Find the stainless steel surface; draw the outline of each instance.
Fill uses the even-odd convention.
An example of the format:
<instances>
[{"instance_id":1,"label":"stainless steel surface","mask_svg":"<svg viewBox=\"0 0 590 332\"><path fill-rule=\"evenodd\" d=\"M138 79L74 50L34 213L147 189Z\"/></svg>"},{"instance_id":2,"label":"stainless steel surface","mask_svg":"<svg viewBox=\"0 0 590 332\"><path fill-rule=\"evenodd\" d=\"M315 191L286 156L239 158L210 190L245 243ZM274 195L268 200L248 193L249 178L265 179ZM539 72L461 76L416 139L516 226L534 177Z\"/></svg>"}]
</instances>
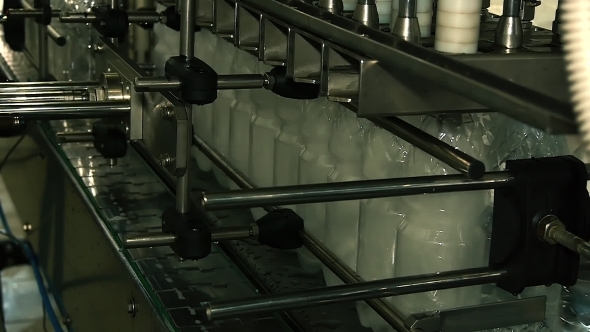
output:
<instances>
[{"instance_id":1,"label":"stainless steel surface","mask_svg":"<svg viewBox=\"0 0 590 332\"><path fill-rule=\"evenodd\" d=\"M529 298L497 303L489 303L470 307L423 313L412 315L406 320L406 324L412 331L429 332L465 332L480 331L510 326L518 326L542 321L545 319L546 303L546 296Z\"/></svg>"},{"instance_id":2,"label":"stainless steel surface","mask_svg":"<svg viewBox=\"0 0 590 332\"><path fill-rule=\"evenodd\" d=\"M503 11L502 15L504 16L513 17L521 17L523 5L523 0L504 0L503 3Z\"/></svg>"},{"instance_id":3,"label":"stainless steel surface","mask_svg":"<svg viewBox=\"0 0 590 332\"><path fill-rule=\"evenodd\" d=\"M353 20L370 28L378 29L379 25L379 18L376 5L374 0L359 0L355 8L352 18Z\"/></svg>"},{"instance_id":4,"label":"stainless steel surface","mask_svg":"<svg viewBox=\"0 0 590 332\"><path fill-rule=\"evenodd\" d=\"M590 259L590 243L579 237L567 231L565 226L559 219L559 218L553 215L547 215L540 220L538 224L538 233L540 238L552 245L559 244L571 250L586 259Z\"/></svg>"},{"instance_id":5,"label":"stainless steel surface","mask_svg":"<svg viewBox=\"0 0 590 332\"><path fill-rule=\"evenodd\" d=\"M504 13L500 19L497 27L494 42L496 46L508 49L515 49L523 46L524 38L524 34L521 16L520 13L520 9L522 5L522 0L504 0Z\"/></svg>"},{"instance_id":6,"label":"stainless steel surface","mask_svg":"<svg viewBox=\"0 0 590 332\"><path fill-rule=\"evenodd\" d=\"M235 75L220 75L218 78L217 86L219 90L246 89L256 89L266 87L268 87L270 83L266 75L258 74L239 74Z\"/></svg>"},{"instance_id":7,"label":"stainless steel surface","mask_svg":"<svg viewBox=\"0 0 590 332\"><path fill-rule=\"evenodd\" d=\"M59 12L59 21L62 23L92 23L96 19L96 15L91 12ZM128 11L127 14L129 23L160 23L162 18L160 14L155 12L143 11Z\"/></svg>"},{"instance_id":8,"label":"stainless steel surface","mask_svg":"<svg viewBox=\"0 0 590 332\"><path fill-rule=\"evenodd\" d=\"M289 26L298 27L297 31L302 31L316 36L329 45L341 45L349 51L373 60L366 63L374 67L371 75L361 69L358 100L359 106L359 114L394 114L393 110L401 112L406 109L436 109L438 113L447 110L462 111L486 108L502 112L516 119L553 133L577 132L577 128L567 96L567 91L558 86L552 91L538 81L543 77L551 77L546 71L557 70L556 75L546 82L562 81L561 87L567 86L564 82L563 66L556 65L546 67L524 61L524 57L546 59L554 55L561 62L559 55L543 52L529 52L513 57L503 57L504 67L510 67L518 64L518 70L506 71L498 71L502 66L493 69L470 59L494 59L494 55L460 56L447 56L419 46L401 42L399 38L352 22L348 19L329 14L321 9L299 1L283 0L262 2L250 0L243 0L240 4L265 12ZM418 91L422 91L407 108L402 100L398 103L397 99L389 103L375 103L376 100L385 99L382 87L387 85L384 80L392 77L393 72L401 88L399 92L402 97L410 91L410 97ZM365 79L374 79L375 86L362 86ZM444 98L437 104L435 96L428 97L433 92ZM531 76L521 74L531 65ZM368 78L381 70L385 71L380 76ZM463 99L454 94L465 98L462 107L458 107L457 103ZM362 99L372 93L379 97ZM473 100L473 104L466 103L465 100ZM392 94L398 90L391 87ZM426 100L420 103L420 96ZM434 83L431 87L427 82Z\"/></svg>"},{"instance_id":9,"label":"stainless steel surface","mask_svg":"<svg viewBox=\"0 0 590 332\"><path fill-rule=\"evenodd\" d=\"M392 0L395 1L399 1L399 8L398 17L392 29L391 33L401 38L410 43L419 44L421 39L421 36L419 24L417 17L417 0Z\"/></svg>"},{"instance_id":10,"label":"stainless steel surface","mask_svg":"<svg viewBox=\"0 0 590 332\"><path fill-rule=\"evenodd\" d=\"M343 4L342 0L319 0L318 5L318 7L339 16L343 15Z\"/></svg>"},{"instance_id":11,"label":"stainless steel surface","mask_svg":"<svg viewBox=\"0 0 590 332\"><path fill-rule=\"evenodd\" d=\"M5 102L40 102L45 101L49 102L64 101L90 101L90 95L88 90L82 89L56 91L48 90L34 91L28 90L20 91L4 92L4 89L0 88L0 101Z\"/></svg>"},{"instance_id":12,"label":"stainless steel surface","mask_svg":"<svg viewBox=\"0 0 590 332\"><path fill-rule=\"evenodd\" d=\"M477 179L484 175L485 171L485 165L480 161L428 134L408 123L396 117L380 118L371 119L374 123L404 140L439 160L445 163L461 173L473 179Z\"/></svg>"},{"instance_id":13,"label":"stainless steel surface","mask_svg":"<svg viewBox=\"0 0 590 332\"><path fill-rule=\"evenodd\" d=\"M129 102L115 101L85 102L69 101L71 102L26 102L4 103L0 104L0 115L20 116L27 119L70 119L93 118L118 115L129 115L130 107Z\"/></svg>"},{"instance_id":14,"label":"stainless steel surface","mask_svg":"<svg viewBox=\"0 0 590 332\"><path fill-rule=\"evenodd\" d=\"M0 83L0 90L4 93L12 92L17 93L23 93L27 91L32 91L36 93L43 91L52 91L73 90L77 90L86 89L94 87L98 87L98 82L91 82L93 81L85 82L63 81L52 81L50 82L8 82Z\"/></svg>"},{"instance_id":15,"label":"stainless steel surface","mask_svg":"<svg viewBox=\"0 0 590 332\"><path fill-rule=\"evenodd\" d=\"M180 29L180 55L184 55L188 58L194 57L195 37L194 39L195 28L195 24L196 0L182 0L180 3L181 8L180 9L181 18Z\"/></svg>"},{"instance_id":16,"label":"stainless steel surface","mask_svg":"<svg viewBox=\"0 0 590 332\"><path fill-rule=\"evenodd\" d=\"M144 248L162 246L166 246L170 245L174 243L176 237L171 234L151 234L137 237L127 238L124 239L124 246L126 249L139 248Z\"/></svg>"},{"instance_id":17,"label":"stainless steel surface","mask_svg":"<svg viewBox=\"0 0 590 332\"><path fill-rule=\"evenodd\" d=\"M310 234L303 230L299 234L305 247L339 278L346 284L353 284L362 282L362 279ZM193 144L210 160L218 167L233 181L242 189L253 189L257 186L242 173L234 167L222 156L196 135L193 135ZM409 332L404 325L400 313L388 302L382 299L372 299L365 302L380 316L395 329L399 332ZM271 211L276 208L273 206L264 206L265 211Z\"/></svg>"},{"instance_id":18,"label":"stainless steel surface","mask_svg":"<svg viewBox=\"0 0 590 332\"><path fill-rule=\"evenodd\" d=\"M136 77L134 80L134 87L135 91L140 92L154 92L171 91L175 91L180 89L180 83L177 78L157 77Z\"/></svg>"},{"instance_id":19,"label":"stainless steel surface","mask_svg":"<svg viewBox=\"0 0 590 332\"><path fill-rule=\"evenodd\" d=\"M437 274L378 280L346 285L329 287L298 292L267 295L255 298L215 303L211 302L203 304L206 309L208 319L214 321L220 319L236 317L247 314L270 312L316 306L347 301L355 301L416 293L497 282L508 276L506 271L492 271L485 268L471 270L444 272Z\"/></svg>"},{"instance_id":20,"label":"stainless steel surface","mask_svg":"<svg viewBox=\"0 0 590 332\"><path fill-rule=\"evenodd\" d=\"M201 200L202 208L209 211L215 210L232 209L251 207L263 207L269 205L284 205L339 201L377 198L441 193L459 191L470 191L485 190L510 186L514 179L506 172L493 172L488 173L478 180L472 180L460 175L415 177L378 180L352 181L334 183L251 189L210 193L202 193Z\"/></svg>"}]
</instances>

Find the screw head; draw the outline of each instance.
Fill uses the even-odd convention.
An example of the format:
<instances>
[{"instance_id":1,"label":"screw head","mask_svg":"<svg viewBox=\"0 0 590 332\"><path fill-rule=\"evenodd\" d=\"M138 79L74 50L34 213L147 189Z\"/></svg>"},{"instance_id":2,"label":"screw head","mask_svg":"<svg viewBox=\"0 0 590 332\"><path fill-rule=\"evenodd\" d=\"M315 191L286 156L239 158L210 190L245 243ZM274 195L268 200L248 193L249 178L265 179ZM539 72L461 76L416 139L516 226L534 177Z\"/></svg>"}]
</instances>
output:
<instances>
[{"instance_id":1,"label":"screw head","mask_svg":"<svg viewBox=\"0 0 590 332\"><path fill-rule=\"evenodd\" d=\"M127 309L127 313L131 315L134 318L138 310L138 307L133 298L131 298L128 302Z\"/></svg>"},{"instance_id":2,"label":"screw head","mask_svg":"<svg viewBox=\"0 0 590 332\"><path fill-rule=\"evenodd\" d=\"M29 232L32 231L32 225L30 223L27 223L23 224L23 229L25 232Z\"/></svg>"},{"instance_id":3,"label":"screw head","mask_svg":"<svg viewBox=\"0 0 590 332\"><path fill-rule=\"evenodd\" d=\"M159 164L164 167L169 167L172 161L171 156L170 158L169 154L161 154L159 158Z\"/></svg>"}]
</instances>

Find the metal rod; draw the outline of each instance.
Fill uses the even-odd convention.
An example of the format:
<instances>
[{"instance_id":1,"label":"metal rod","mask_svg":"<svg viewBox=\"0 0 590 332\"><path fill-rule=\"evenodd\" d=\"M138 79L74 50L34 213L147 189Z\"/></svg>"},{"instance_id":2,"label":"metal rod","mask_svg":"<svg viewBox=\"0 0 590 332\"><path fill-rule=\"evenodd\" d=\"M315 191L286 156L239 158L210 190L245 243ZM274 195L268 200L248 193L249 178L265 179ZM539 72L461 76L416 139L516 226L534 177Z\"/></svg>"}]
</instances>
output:
<instances>
[{"instance_id":1,"label":"metal rod","mask_svg":"<svg viewBox=\"0 0 590 332\"><path fill-rule=\"evenodd\" d=\"M196 0L182 0L181 2L180 15L181 13L180 34L180 55L184 55L188 58L194 57L195 25Z\"/></svg>"},{"instance_id":2,"label":"metal rod","mask_svg":"<svg viewBox=\"0 0 590 332\"><path fill-rule=\"evenodd\" d=\"M238 75L219 75L217 85L218 90L246 89L255 89L262 88L269 85L269 80L265 75L259 74L242 74Z\"/></svg>"},{"instance_id":3,"label":"metal rod","mask_svg":"<svg viewBox=\"0 0 590 332\"><path fill-rule=\"evenodd\" d=\"M50 38L59 46L63 46L65 45L67 41L66 37L62 36L53 26L49 25L48 27L47 25L47 33Z\"/></svg>"},{"instance_id":4,"label":"metal rod","mask_svg":"<svg viewBox=\"0 0 590 332\"><path fill-rule=\"evenodd\" d=\"M124 238L124 246L126 249L151 247L166 246L173 244L175 240L175 235L170 234L159 233L161 234L147 234L143 236L131 238Z\"/></svg>"},{"instance_id":5,"label":"metal rod","mask_svg":"<svg viewBox=\"0 0 590 332\"><path fill-rule=\"evenodd\" d=\"M135 91L140 92L156 92L171 91L175 91L180 89L180 84L179 80L175 78L159 77L136 77L134 80L134 87Z\"/></svg>"},{"instance_id":6,"label":"metal rod","mask_svg":"<svg viewBox=\"0 0 590 332\"><path fill-rule=\"evenodd\" d=\"M96 15L91 12L61 12L59 15L59 21L62 23L92 23L96 19ZM154 12L140 12L142 11L135 12L127 12L128 18L128 23L157 23L161 22L162 17L160 13Z\"/></svg>"},{"instance_id":7,"label":"metal rod","mask_svg":"<svg viewBox=\"0 0 590 332\"><path fill-rule=\"evenodd\" d=\"M23 2L23 9L10 9L7 14L7 16L18 18L34 18L42 16L44 13L44 11L40 9L36 9L32 7L27 3ZM60 10L52 10L51 16L57 18L60 14Z\"/></svg>"},{"instance_id":8,"label":"metal rod","mask_svg":"<svg viewBox=\"0 0 590 332\"><path fill-rule=\"evenodd\" d=\"M37 24L38 32L39 43L38 48L39 51L38 56L39 66L38 64L39 76L39 80L44 81L49 79L49 56L48 35L48 31L47 26L41 24Z\"/></svg>"},{"instance_id":9,"label":"metal rod","mask_svg":"<svg viewBox=\"0 0 590 332\"><path fill-rule=\"evenodd\" d=\"M49 82L8 82L0 83L0 90L3 92L7 92L14 91L18 92L27 90L31 90L37 92L42 91L40 90L46 91L50 90L55 91L67 90L86 89L100 86L98 82L86 82L64 81L53 81Z\"/></svg>"},{"instance_id":10,"label":"metal rod","mask_svg":"<svg viewBox=\"0 0 590 332\"><path fill-rule=\"evenodd\" d=\"M212 242L248 239L256 237L258 233L257 228L253 226L241 226L225 227L211 228L211 240ZM171 234L157 233L158 234L151 233L142 236L131 238L126 238L124 241L124 247L128 249L135 248L139 248L163 246L167 246L172 245L175 241L175 236Z\"/></svg>"},{"instance_id":11,"label":"metal rod","mask_svg":"<svg viewBox=\"0 0 590 332\"><path fill-rule=\"evenodd\" d=\"M377 118L371 119L374 123L404 140L421 150L438 159L461 173L466 175L470 178L475 179L481 178L485 172L485 165L480 161L457 149L434 137L396 117L391 117L387 118Z\"/></svg>"},{"instance_id":12,"label":"metal rod","mask_svg":"<svg viewBox=\"0 0 590 332\"><path fill-rule=\"evenodd\" d=\"M494 271L486 268L446 272L434 274L379 280L338 286L265 295L251 298L231 301L207 302L203 304L206 311L206 315L209 321L236 317L243 315L313 307L336 303L410 294L497 282L507 277L507 271Z\"/></svg>"},{"instance_id":13,"label":"metal rod","mask_svg":"<svg viewBox=\"0 0 590 332\"><path fill-rule=\"evenodd\" d=\"M416 195L428 193L443 193L459 191L471 191L492 189L509 186L514 180L509 172L492 172L477 180L469 179L461 175L433 176L356 181L266 188L238 190L213 193L203 193L201 199L201 206L207 211L265 206L270 205L288 205L379 198L387 197Z\"/></svg>"},{"instance_id":14,"label":"metal rod","mask_svg":"<svg viewBox=\"0 0 590 332\"><path fill-rule=\"evenodd\" d=\"M20 116L26 119L69 119L88 118L103 117L121 114L127 114L130 110L130 106L128 102L122 101L103 101L99 102L48 102L26 103L4 103L0 104L0 115L4 116L8 115L15 116Z\"/></svg>"},{"instance_id":15,"label":"metal rod","mask_svg":"<svg viewBox=\"0 0 590 332\"><path fill-rule=\"evenodd\" d=\"M39 102L43 101L47 102L68 101L89 101L89 94L87 90L65 90L61 91L57 90L52 90L30 91L32 90L18 91L4 92L4 89L0 89L0 102Z\"/></svg>"},{"instance_id":16,"label":"metal rod","mask_svg":"<svg viewBox=\"0 0 590 332\"><path fill-rule=\"evenodd\" d=\"M556 99L509 81L484 69L477 68L451 57L420 46L404 42L399 38L377 30L368 28L343 17L331 15L327 21L324 10L297 0L278 0L272 1L242 0L243 4L250 6L288 24L304 27L307 32L340 45L345 45L349 50L376 60L387 69L402 71L409 75L432 82L459 95L474 101L492 110L501 112L516 119L555 134L566 133L577 133L578 127L570 103Z\"/></svg>"},{"instance_id":17,"label":"metal rod","mask_svg":"<svg viewBox=\"0 0 590 332\"><path fill-rule=\"evenodd\" d=\"M61 132L56 134L56 141L59 143L64 143L85 142L91 142L94 140L94 136L90 133L65 133Z\"/></svg>"},{"instance_id":18,"label":"metal rod","mask_svg":"<svg viewBox=\"0 0 590 332\"><path fill-rule=\"evenodd\" d=\"M346 284L350 284L362 282L362 279L312 236L304 230L299 233L305 247L313 254L329 269ZM200 138L196 135L193 135L193 144L210 160L241 188L246 189L253 189L257 186L242 173L234 167L227 160ZM396 311L390 303L382 299L375 299L373 300L366 300L366 303L374 310L396 330L399 332L411 332L404 326L404 320L401 314ZM264 209L269 212L277 208L273 206L265 206Z\"/></svg>"}]
</instances>

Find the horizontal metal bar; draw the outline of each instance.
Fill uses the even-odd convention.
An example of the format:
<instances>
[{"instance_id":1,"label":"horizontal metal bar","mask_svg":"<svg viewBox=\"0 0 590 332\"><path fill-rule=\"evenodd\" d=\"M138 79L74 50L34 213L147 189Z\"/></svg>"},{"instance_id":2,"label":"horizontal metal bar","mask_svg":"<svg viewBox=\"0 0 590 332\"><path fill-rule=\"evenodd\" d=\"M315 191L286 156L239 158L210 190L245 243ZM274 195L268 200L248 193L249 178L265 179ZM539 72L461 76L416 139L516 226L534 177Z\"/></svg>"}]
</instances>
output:
<instances>
[{"instance_id":1,"label":"horizontal metal bar","mask_svg":"<svg viewBox=\"0 0 590 332\"><path fill-rule=\"evenodd\" d=\"M373 180L352 181L320 184L248 189L210 193L202 192L200 200L201 207L207 211L256 207L272 205L288 205L353 200L415 195L467 191L487 190L510 186L515 181L510 172L489 172L477 180L469 179L461 175L429 176ZM590 180L590 165L586 165L589 175Z\"/></svg>"},{"instance_id":2,"label":"horizontal metal bar","mask_svg":"<svg viewBox=\"0 0 590 332\"><path fill-rule=\"evenodd\" d=\"M217 86L218 90L245 89L255 89L262 88L271 84L265 75L257 74L243 74L241 75L219 75L218 77ZM134 81L134 87L137 92L151 92L174 91L181 89L181 83L177 78L157 77L137 77Z\"/></svg>"},{"instance_id":3,"label":"horizontal metal bar","mask_svg":"<svg viewBox=\"0 0 590 332\"><path fill-rule=\"evenodd\" d=\"M211 241L214 242L223 241L240 240L256 238L258 234L258 229L256 225L252 225L248 226L243 226L221 227L211 229ZM124 239L124 247L128 249L162 246L168 246L174 244L175 240L175 235L171 234L157 233L149 233L142 236Z\"/></svg>"},{"instance_id":4,"label":"horizontal metal bar","mask_svg":"<svg viewBox=\"0 0 590 332\"><path fill-rule=\"evenodd\" d=\"M57 133L56 136L56 141L59 143L72 143L87 142L91 142L94 140L94 136L90 132L86 133Z\"/></svg>"},{"instance_id":5,"label":"horizontal metal bar","mask_svg":"<svg viewBox=\"0 0 590 332\"><path fill-rule=\"evenodd\" d=\"M129 102L123 101L103 101L99 102L56 102L16 103L4 103L0 104L0 116L19 116L25 119L30 119L34 120L41 119L72 119L104 117L115 115L127 114L130 110Z\"/></svg>"},{"instance_id":6,"label":"horizontal metal bar","mask_svg":"<svg viewBox=\"0 0 590 332\"><path fill-rule=\"evenodd\" d=\"M28 7L28 3L23 3L23 7L27 7L23 9L9 9L7 16L11 17L20 18L32 18L41 17L44 13L45 12L41 9L36 9L32 7ZM60 13L60 10L52 10L51 16L54 17L59 17Z\"/></svg>"},{"instance_id":7,"label":"horizontal metal bar","mask_svg":"<svg viewBox=\"0 0 590 332\"><path fill-rule=\"evenodd\" d=\"M480 179L485 173L485 165L480 161L459 150L404 121L396 117L388 118L371 118L374 123L432 156L472 179Z\"/></svg>"},{"instance_id":8,"label":"horizontal metal bar","mask_svg":"<svg viewBox=\"0 0 590 332\"><path fill-rule=\"evenodd\" d=\"M265 295L251 298L231 301L207 302L202 304L206 314L206 318L210 321L231 318L243 315L305 308L343 302L380 298L469 286L498 282L506 277L507 271L495 271L483 268L469 270L445 272L434 274L379 280L338 286Z\"/></svg>"},{"instance_id":9,"label":"horizontal metal bar","mask_svg":"<svg viewBox=\"0 0 590 332\"><path fill-rule=\"evenodd\" d=\"M304 246L326 266L331 271L346 284L353 284L362 282L362 279L353 271L311 235L302 229L299 234ZM193 135L193 144L210 160L241 188L246 189L250 189L257 188L255 184L236 168L219 153L197 135ZM398 332L410 332L405 326L401 315L391 304L382 299L372 299L365 302L379 315ZM269 212L277 208L273 206L265 206L264 209Z\"/></svg>"},{"instance_id":10,"label":"horizontal metal bar","mask_svg":"<svg viewBox=\"0 0 590 332\"><path fill-rule=\"evenodd\" d=\"M269 81L266 75L258 74L239 74L237 75L220 75L218 78L218 82L217 84L218 90L247 89L257 89L262 88L269 85Z\"/></svg>"},{"instance_id":11,"label":"horizontal metal bar","mask_svg":"<svg viewBox=\"0 0 590 332\"><path fill-rule=\"evenodd\" d=\"M96 18L95 13L91 12L61 12L59 15L59 21L62 23L92 23ZM157 12L141 11L128 11L127 14L129 23L157 23L161 22L162 18L161 14Z\"/></svg>"},{"instance_id":12,"label":"horizontal metal bar","mask_svg":"<svg viewBox=\"0 0 590 332\"><path fill-rule=\"evenodd\" d=\"M437 176L430 176L374 180L355 181L305 185L264 188L228 191L213 193L202 193L201 202L202 209L210 211L215 210L244 208L271 205L281 205L302 204L363 199L416 195L428 193L442 193L460 191L470 191L491 189L509 186L513 180L509 172L493 172L485 174L480 180L473 180L461 175Z\"/></svg>"},{"instance_id":13,"label":"horizontal metal bar","mask_svg":"<svg viewBox=\"0 0 590 332\"><path fill-rule=\"evenodd\" d=\"M21 91L13 91L5 92L5 90L0 88L0 101L4 103L9 102L47 102L70 101L89 101L89 95L88 90L83 89L71 90L49 90L33 91L29 90Z\"/></svg>"},{"instance_id":14,"label":"horizontal metal bar","mask_svg":"<svg viewBox=\"0 0 590 332\"><path fill-rule=\"evenodd\" d=\"M277 0L273 1L241 0L241 2L268 14L274 18L302 29L323 39L339 45L359 54L376 60L385 68L433 82L448 90L485 106L492 110L501 112L511 117L551 133L577 133L578 127L570 104L560 101L507 80L491 72L468 65L436 51L406 42L400 38L362 25L343 17L331 14L317 7L298 0Z\"/></svg>"},{"instance_id":15,"label":"horizontal metal bar","mask_svg":"<svg viewBox=\"0 0 590 332\"><path fill-rule=\"evenodd\" d=\"M99 82L86 82L64 81L54 81L50 82L8 82L0 83L0 92L23 91L46 91L50 90L55 91L68 90L85 89L94 88L99 86Z\"/></svg>"},{"instance_id":16,"label":"horizontal metal bar","mask_svg":"<svg viewBox=\"0 0 590 332\"><path fill-rule=\"evenodd\" d=\"M140 92L156 92L171 91L175 91L180 89L180 82L177 78L157 77L136 77L134 80L134 87L135 91Z\"/></svg>"}]
</instances>

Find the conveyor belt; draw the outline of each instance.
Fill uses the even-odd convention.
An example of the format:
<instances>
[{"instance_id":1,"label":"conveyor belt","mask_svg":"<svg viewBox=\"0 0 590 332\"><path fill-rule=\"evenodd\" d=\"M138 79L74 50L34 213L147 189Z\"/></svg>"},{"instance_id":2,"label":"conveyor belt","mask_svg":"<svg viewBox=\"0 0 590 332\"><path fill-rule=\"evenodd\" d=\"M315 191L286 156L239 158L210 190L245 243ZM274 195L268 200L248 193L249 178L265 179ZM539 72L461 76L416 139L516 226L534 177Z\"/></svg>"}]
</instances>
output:
<instances>
[{"instance_id":1,"label":"conveyor belt","mask_svg":"<svg viewBox=\"0 0 590 332\"><path fill-rule=\"evenodd\" d=\"M343 304L290 312L288 316L269 315L226 320L204 326L193 316L194 312L189 308L202 301L235 299L251 296L259 292L278 292L319 287L325 286L321 274L313 275L305 272L300 266L295 253L271 249L249 242L233 242L213 246L212 254L205 259L194 262L186 261L180 262L168 247L129 250L127 257L131 267L130 275L138 271L143 276L135 280L146 282L141 286L157 307L163 308L162 318L169 321L176 331L270 331L275 332L301 330L323 332L370 331L359 324L354 303ZM125 158L120 159L117 166L111 168L89 143L64 143L56 147L58 152L66 157L73 173L81 180L108 228L118 237L134 236L140 233L161 231L161 213L165 208L174 204L174 199L170 191L150 169L137 151L131 148ZM24 81L36 80L36 67L31 65L25 57L8 49L4 44L0 43L0 66L13 80ZM248 211L222 212L208 215L212 224L218 226L248 225L253 221ZM87 121L52 121L45 129L45 133L51 141L56 132L85 132L91 128ZM198 179L213 179L212 174L195 174L193 188L199 191L216 189L215 185Z\"/></svg>"}]
</instances>

